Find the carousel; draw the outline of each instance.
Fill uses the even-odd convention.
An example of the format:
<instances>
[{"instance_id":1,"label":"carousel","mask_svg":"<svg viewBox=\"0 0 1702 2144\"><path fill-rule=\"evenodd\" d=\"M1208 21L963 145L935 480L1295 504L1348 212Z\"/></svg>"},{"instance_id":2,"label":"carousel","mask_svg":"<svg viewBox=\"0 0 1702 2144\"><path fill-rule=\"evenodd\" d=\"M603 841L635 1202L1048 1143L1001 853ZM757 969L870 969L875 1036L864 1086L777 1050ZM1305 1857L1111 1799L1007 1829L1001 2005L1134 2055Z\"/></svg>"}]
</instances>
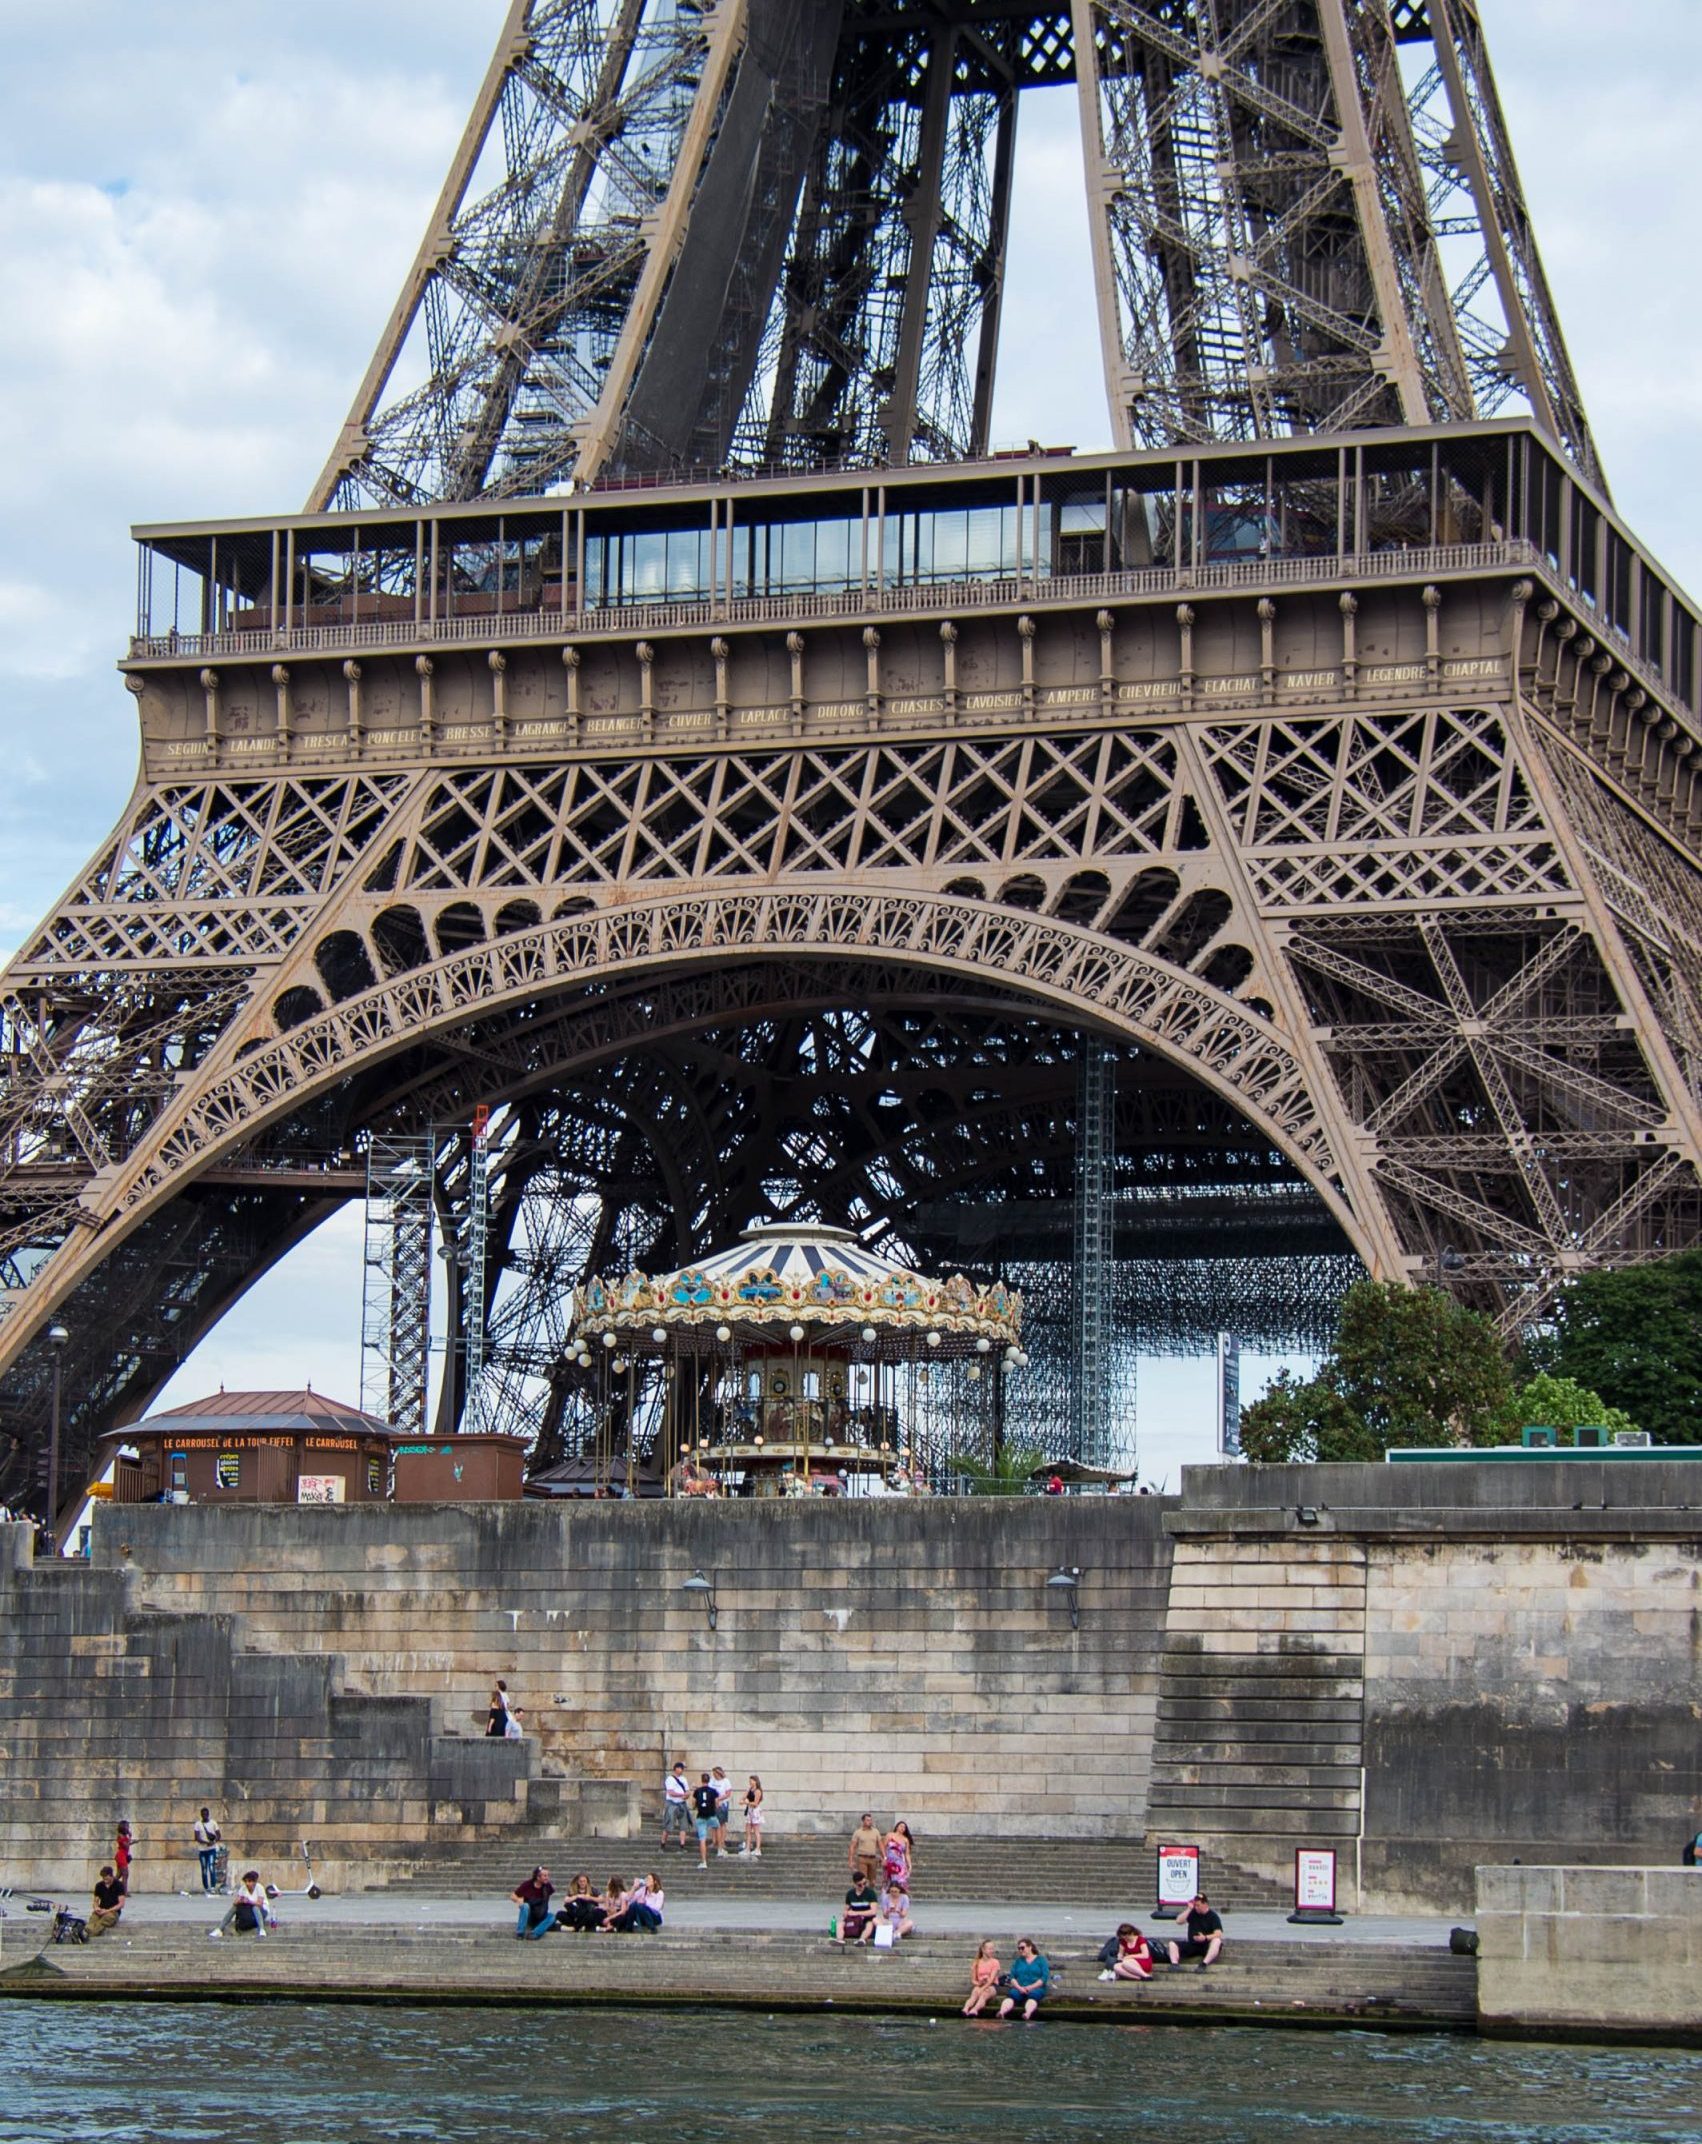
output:
<instances>
[{"instance_id":1,"label":"carousel","mask_svg":"<svg viewBox=\"0 0 1702 2144\"><path fill-rule=\"evenodd\" d=\"M823 1227L769 1226L748 1230L735 1246L672 1274L591 1281L573 1293L568 1330L571 1363L594 1388L599 1467L615 1492L642 1475L660 1476L671 1494L756 1496L906 1493L947 1486L954 1456L989 1457L1001 1434L1004 1376L1027 1361L1020 1344L1022 1297L998 1282L981 1289L959 1274L942 1281L908 1271L846 1231Z\"/></svg>"}]
</instances>

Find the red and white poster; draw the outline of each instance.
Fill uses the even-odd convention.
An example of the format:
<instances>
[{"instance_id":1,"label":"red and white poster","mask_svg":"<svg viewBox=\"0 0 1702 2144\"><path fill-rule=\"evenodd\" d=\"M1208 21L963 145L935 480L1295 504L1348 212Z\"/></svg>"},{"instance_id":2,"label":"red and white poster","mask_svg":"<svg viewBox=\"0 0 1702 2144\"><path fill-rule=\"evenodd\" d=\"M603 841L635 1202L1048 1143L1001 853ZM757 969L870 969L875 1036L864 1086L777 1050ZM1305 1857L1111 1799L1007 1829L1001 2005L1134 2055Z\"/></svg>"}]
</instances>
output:
<instances>
[{"instance_id":1,"label":"red and white poster","mask_svg":"<svg viewBox=\"0 0 1702 2144\"><path fill-rule=\"evenodd\" d=\"M1161 1909L1186 1908L1199 1892L1200 1850L1197 1845L1179 1844L1161 1844L1157 1850L1157 1905Z\"/></svg>"},{"instance_id":2,"label":"red and white poster","mask_svg":"<svg viewBox=\"0 0 1702 2144\"><path fill-rule=\"evenodd\" d=\"M1294 1903L1296 1911L1335 1912L1336 1879L1336 1855L1333 1850L1313 1849L1297 1849L1295 1856Z\"/></svg>"}]
</instances>

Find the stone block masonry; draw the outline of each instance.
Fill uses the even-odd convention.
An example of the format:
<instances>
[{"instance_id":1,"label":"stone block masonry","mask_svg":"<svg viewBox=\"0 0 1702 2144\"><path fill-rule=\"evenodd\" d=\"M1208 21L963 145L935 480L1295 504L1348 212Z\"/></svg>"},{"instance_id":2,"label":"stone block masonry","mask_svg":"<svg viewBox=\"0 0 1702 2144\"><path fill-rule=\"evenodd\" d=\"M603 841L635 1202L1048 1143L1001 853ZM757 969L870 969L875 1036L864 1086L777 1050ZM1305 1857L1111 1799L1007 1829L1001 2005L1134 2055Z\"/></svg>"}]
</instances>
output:
<instances>
[{"instance_id":1,"label":"stone block masonry","mask_svg":"<svg viewBox=\"0 0 1702 2144\"><path fill-rule=\"evenodd\" d=\"M24 1541L0 1546L0 1881L86 1881L123 1813L143 1829L142 1881L193 1881L188 1827L199 1800L220 1800L232 1836L276 1856L305 1832L346 1882L470 1841L540 1842L649 1833L664 1760L762 1774L773 1833L844 1835L864 1807L940 1839L1199 1840L1209 1879L1233 1872L1244 1896L1290 1882L1296 1845L1334 1846L1346 1909L1469 1914L1478 1864L1669 1860L1702 1818L1695 1708L1702 1683L1702 1480L1692 1464L1563 1460L1536 1469L1460 1465L1189 1469L1181 1499L1037 1498L747 1504L130 1507L97 1514L92 1564L34 1568ZM524 1744L487 1744L480 1732L491 1678L501 1675L526 1713ZM1046 1577L1079 1568L1079 1627ZM714 1584L718 1627L681 1584L698 1569Z\"/></svg>"},{"instance_id":2,"label":"stone block masonry","mask_svg":"<svg viewBox=\"0 0 1702 2144\"><path fill-rule=\"evenodd\" d=\"M34 1775L60 1787L74 1749L84 1757L77 1798L106 1805L77 1835L80 1857L146 1783L158 1798L149 1820L185 1839L195 1803L228 1796L283 1829L307 1820L323 1853L378 1860L428 1849L420 1823L498 1822L497 1797L438 1791L456 1754L482 1766L503 1753L478 1735L492 1677L506 1679L530 1730L521 1752L553 1777L515 1781L506 1810L516 1832L559 1777L574 1798L630 1781L652 1811L664 1757L762 1775L777 1830L845 1834L865 1806L940 1835L1142 1835L1170 1548L1158 1500L972 1500L766 1506L501 1504L357 1508L151 1506L99 1511L91 1567L19 1573L14 1601L34 1616L48 1597L79 1606L38 1634L45 1679L0 1684L1 1714ZM365 1771L340 1757L345 1794L315 1785L331 1758L333 1707L392 1753ZM158 1680L150 1646L213 1630L208 1676ZM0 1846L17 1869L45 1849L37 1819L5 1790ZM1082 1570L1078 1629L1044 1580L1062 1563ZM71 1645L84 1625L116 1652L96 1676ZM717 1629L680 1583L699 1568L716 1583ZM102 1691L107 1668L122 1667L131 1698L115 1719ZM241 1784L227 1768L233 1730L243 1739Z\"/></svg>"},{"instance_id":3,"label":"stone block masonry","mask_svg":"<svg viewBox=\"0 0 1702 2144\"><path fill-rule=\"evenodd\" d=\"M1469 1912L1475 1866L1487 1862L1668 1860L1702 1818L1696 1716L1702 1664L1702 1469L1683 1461L1636 1465L1569 1460L1521 1469L1456 1464L1190 1470L1170 1527L1178 1542L1161 1680L1152 1822L1282 1880L1298 1844L1336 1847L1342 1901L1397 1912Z\"/></svg>"},{"instance_id":4,"label":"stone block masonry","mask_svg":"<svg viewBox=\"0 0 1702 2144\"><path fill-rule=\"evenodd\" d=\"M1486 2031L1645 2039L1656 2035L1702 2043L1702 1870L1664 1867L1520 1866L1487 1866L1477 1870L1478 2004L1480 2026Z\"/></svg>"}]
</instances>

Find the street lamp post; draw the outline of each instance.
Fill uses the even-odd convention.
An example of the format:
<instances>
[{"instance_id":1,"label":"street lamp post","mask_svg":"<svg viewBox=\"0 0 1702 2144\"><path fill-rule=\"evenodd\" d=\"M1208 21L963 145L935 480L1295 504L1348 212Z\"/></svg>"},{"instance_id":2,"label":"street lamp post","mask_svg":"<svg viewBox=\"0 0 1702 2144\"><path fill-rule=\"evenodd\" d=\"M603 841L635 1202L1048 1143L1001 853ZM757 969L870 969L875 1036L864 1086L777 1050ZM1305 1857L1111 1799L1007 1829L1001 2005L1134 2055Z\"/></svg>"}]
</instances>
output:
<instances>
[{"instance_id":1,"label":"street lamp post","mask_svg":"<svg viewBox=\"0 0 1702 2144\"><path fill-rule=\"evenodd\" d=\"M63 1355L69 1340L69 1331L62 1325L56 1323L49 1327L46 1337L51 1350L52 1370L49 1449L45 1501L45 1520L57 1550L57 1519L59 1499L62 1384Z\"/></svg>"}]
</instances>

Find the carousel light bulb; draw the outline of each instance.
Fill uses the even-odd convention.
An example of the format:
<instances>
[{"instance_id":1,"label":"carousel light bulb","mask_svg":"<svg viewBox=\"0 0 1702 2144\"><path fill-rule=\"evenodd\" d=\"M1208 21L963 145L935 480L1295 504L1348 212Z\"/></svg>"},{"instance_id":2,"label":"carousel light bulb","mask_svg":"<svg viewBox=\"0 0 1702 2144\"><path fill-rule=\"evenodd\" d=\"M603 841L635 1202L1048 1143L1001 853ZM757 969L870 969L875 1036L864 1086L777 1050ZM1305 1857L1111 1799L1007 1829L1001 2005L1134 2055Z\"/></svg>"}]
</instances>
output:
<instances>
[{"instance_id":1,"label":"carousel light bulb","mask_svg":"<svg viewBox=\"0 0 1702 2144\"><path fill-rule=\"evenodd\" d=\"M667 1337L666 1329L658 1326L652 1330L651 1337L653 1342L658 1345L664 1344Z\"/></svg>"},{"instance_id":2,"label":"carousel light bulb","mask_svg":"<svg viewBox=\"0 0 1702 2144\"><path fill-rule=\"evenodd\" d=\"M731 1328L723 1324L717 1327L715 1337L720 1344L727 1344L732 1338Z\"/></svg>"},{"instance_id":3,"label":"carousel light bulb","mask_svg":"<svg viewBox=\"0 0 1702 2144\"><path fill-rule=\"evenodd\" d=\"M866 1345L873 1345L877 1338L876 1329L871 1326L866 1326L862 1329L861 1338Z\"/></svg>"},{"instance_id":4,"label":"carousel light bulb","mask_svg":"<svg viewBox=\"0 0 1702 2144\"><path fill-rule=\"evenodd\" d=\"M977 1352L984 1355L990 1352L992 1343L988 1337L982 1336L976 1340L976 1348Z\"/></svg>"},{"instance_id":5,"label":"carousel light bulb","mask_svg":"<svg viewBox=\"0 0 1702 2144\"><path fill-rule=\"evenodd\" d=\"M764 1438L761 1432L759 1431L753 1435L753 1443L754 1447L759 1449L763 1447L764 1443Z\"/></svg>"},{"instance_id":6,"label":"carousel light bulb","mask_svg":"<svg viewBox=\"0 0 1702 2144\"><path fill-rule=\"evenodd\" d=\"M1019 1348L1016 1353L1016 1363L1018 1367L1027 1367L1030 1360L1027 1351Z\"/></svg>"},{"instance_id":7,"label":"carousel light bulb","mask_svg":"<svg viewBox=\"0 0 1702 2144\"><path fill-rule=\"evenodd\" d=\"M789 1335L794 1343L801 1342L805 1336L805 1328L800 1324L794 1323L789 1329Z\"/></svg>"},{"instance_id":8,"label":"carousel light bulb","mask_svg":"<svg viewBox=\"0 0 1702 2144\"><path fill-rule=\"evenodd\" d=\"M942 1337L938 1331L929 1331L926 1336L926 1343L929 1348L936 1349L941 1345Z\"/></svg>"},{"instance_id":9,"label":"carousel light bulb","mask_svg":"<svg viewBox=\"0 0 1702 2144\"><path fill-rule=\"evenodd\" d=\"M979 1364L970 1364L967 1369L967 1380L972 1383L979 1382L982 1372Z\"/></svg>"},{"instance_id":10,"label":"carousel light bulb","mask_svg":"<svg viewBox=\"0 0 1702 2144\"><path fill-rule=\"evenodd\" d=\"M611 1350L616 1344L616 1334L610 1330L605 1330L601 1336L604 1347Z\"/></svg>"}]
</instances>

